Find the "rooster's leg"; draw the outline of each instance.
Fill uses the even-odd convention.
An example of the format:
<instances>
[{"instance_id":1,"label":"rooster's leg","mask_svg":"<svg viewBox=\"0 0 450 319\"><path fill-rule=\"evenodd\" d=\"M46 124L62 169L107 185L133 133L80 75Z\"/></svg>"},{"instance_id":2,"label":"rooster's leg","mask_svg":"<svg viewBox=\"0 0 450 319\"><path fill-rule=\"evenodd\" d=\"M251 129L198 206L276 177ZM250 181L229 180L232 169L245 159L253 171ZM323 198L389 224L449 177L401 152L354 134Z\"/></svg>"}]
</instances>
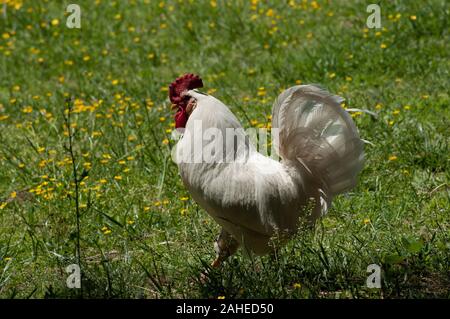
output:
<instances>
[{"instance_id":1,"label":"rooster's leg","mask_svg":"<svg viewBox=\"0 0 450 319\"><path fill-rule=\"evenodd\" d=\"M212 262L211 267L215 268L220 267L223 261L224 261L230 256L234 254L239 246L239 244L226 230L222 229L214 244L214 246L216 253L216 259Z\"/></svg>"}]
</instances>

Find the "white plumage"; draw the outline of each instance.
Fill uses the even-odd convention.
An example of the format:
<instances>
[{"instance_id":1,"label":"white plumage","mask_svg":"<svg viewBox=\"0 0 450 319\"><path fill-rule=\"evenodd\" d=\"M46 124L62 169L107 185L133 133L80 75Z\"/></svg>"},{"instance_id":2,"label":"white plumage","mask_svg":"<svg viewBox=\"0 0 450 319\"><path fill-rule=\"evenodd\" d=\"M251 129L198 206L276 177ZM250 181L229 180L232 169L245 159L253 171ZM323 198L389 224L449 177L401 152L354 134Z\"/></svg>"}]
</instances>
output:
<instances>
[{"instance_id":1,"label":"white plumage","mask_svg":"<svg viewBox=\"0 0 450 319\"><path fill-rule=\"evenodd\" d=\"M193 90L187 91L186 95L196 101L196 105L189 117L184 135L177 144L176 157L182 179L195 201L208 212L223 229L221 237L229 236L247 249L257 254L264 254L271 251L270 238L278 234L284 238L297 231L299 218L308 218L313 222L328 209L333 197L354 187L363 164L363 145L352 119L340 105L341 99L313 85L302 85L290 88L281 93L274 104L272 114L272 128L279 128L279 137L273 135L273 143L282 161L276 161L257 152L255 146L251 144L240 123L227 106L212 96ZM312 213L307 211L306 206L311 198L315 203ZM236 138L228 138L230 128L237 129ZM207 162L198 157L198 149L211 160ZM234 252L225 245L219 246L218 250L229 249L230 254ZM211 129L210 135L204 134L207 129ZM220 132L223 138L218 137Z\"/></svg>"}]
</instances>

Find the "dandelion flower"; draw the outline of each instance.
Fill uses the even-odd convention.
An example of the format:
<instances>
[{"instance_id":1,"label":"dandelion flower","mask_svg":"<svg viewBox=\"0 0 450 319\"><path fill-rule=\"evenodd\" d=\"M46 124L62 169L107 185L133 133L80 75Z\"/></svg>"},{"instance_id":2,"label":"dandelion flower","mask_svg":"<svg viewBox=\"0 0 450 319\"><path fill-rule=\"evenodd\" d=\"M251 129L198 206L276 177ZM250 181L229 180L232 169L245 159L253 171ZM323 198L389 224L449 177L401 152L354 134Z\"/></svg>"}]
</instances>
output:
<instances>
[{"instance_id":1,"label":"dandelion flower","mask_svg":"<svg viewBox=\"0 0 450 319\"><path fill-rule=\"evenodd\" d=\"M27 106L23 108L22 111L24 113L30 113L34 110L33 109L31 106Z\"/></svg>"},{"instance_id":2,"label":"dandelion flower","mask_svg":"<svg viewBox=\"0 0 450 319\"><path fill-rule=\"evenodd\" d=\"M84 162L86 163L83 163L83 167L87 169L90 169L92 167L92 163L88 162Z\"/></svg>"},{"instance_id":3,"label":"dandelion flower","mask_svg":"<svg viewBox=\"0 0 450 319\"><path fill-rule=\"evenodd\" d=\"M388 160L390 161L394 161L398 159L398 157L394 155L390 156L389 156Z\"/></svg>"}]
</instances>

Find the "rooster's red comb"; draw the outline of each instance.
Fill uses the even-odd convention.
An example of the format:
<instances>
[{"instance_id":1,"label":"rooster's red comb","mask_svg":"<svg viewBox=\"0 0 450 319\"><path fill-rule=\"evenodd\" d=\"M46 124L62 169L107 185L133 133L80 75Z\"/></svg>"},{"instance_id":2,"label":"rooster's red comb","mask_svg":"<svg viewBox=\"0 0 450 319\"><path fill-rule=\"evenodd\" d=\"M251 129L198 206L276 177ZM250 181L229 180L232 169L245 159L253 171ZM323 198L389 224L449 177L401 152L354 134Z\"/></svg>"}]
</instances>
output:
<instances>
[{"instance_id":1,"label":"rooster's red comb","mask_svg":"<svg viewBox=\"0 0 450 319\"><path fill-rule=\"evenodd\" d=\"M169 97L172 103L177 104L182 101L181 93L186 90L191 90L197 88L203 87L203 83L200 77L196 75L192 74L185 74L174 81L170 84L169 89Z\"/></svg>"}]
</instances>

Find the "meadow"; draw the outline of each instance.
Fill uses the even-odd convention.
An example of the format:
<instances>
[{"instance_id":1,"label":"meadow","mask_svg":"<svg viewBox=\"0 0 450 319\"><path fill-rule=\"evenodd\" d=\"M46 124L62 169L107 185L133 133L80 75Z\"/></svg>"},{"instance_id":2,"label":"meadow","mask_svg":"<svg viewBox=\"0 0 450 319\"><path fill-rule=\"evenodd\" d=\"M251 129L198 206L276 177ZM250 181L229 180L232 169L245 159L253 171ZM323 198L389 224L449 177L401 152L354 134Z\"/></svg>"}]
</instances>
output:
<instances>
[{"instance_id":1,"label":"meadow","mask_svg":"<svg viewBox=\"0 0 450 319\"><path fill-rule=\"evenodd\" d=\"M273 1L103 0L53 1L0 0L0 32L0 298L402 298L450 298L449 113L449 6L446 0L343 1L309 0ZM203 90L227 103L245 127L269 127L272 102L283 89L298 84L317 83L346 99L344 107L366 109L376 113L376 117L363 113L351 113L363 139L371 142L365 145L366 161L358 186L347 194L337 197L330 212L312 229L301 228L296 236L274 256L247 256L241 250L219 269L210 271L205 281L199 276L215 256L213 242L220 228L190 197L170 156L174 124L167 86L179 75L190 72L201 75L205 85ZM82 289L68 289L66 266L81 263ZM81 28L68 28L66 6L74 1L81 7ZM366 7L374 1L381 7L381 28L368 28ZM381 266L381 288L367 288L366 281L370 263Z\"/></svg>"}]
</instances>

